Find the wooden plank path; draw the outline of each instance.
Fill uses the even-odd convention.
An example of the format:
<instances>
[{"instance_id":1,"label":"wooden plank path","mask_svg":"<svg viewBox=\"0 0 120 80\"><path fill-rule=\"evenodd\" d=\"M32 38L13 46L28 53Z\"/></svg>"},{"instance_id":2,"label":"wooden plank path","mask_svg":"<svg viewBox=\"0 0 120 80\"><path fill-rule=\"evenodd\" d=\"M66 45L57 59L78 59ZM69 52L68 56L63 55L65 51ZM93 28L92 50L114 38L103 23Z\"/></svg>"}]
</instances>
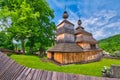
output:
<instances>
[{"instance_id":1,"label":"wooden plank path","mask_svg":"<svg viewBox=\"0 0 120 80\"><path fill-rule=\"evenodd\" d=\"M0 52L0 80L120 80L120 79L114 78L109 78L95 77L80 75L70 74L58 72L53 72L44 70L40 70L34 69L19 65L18 63L11 59L6 55Z\"/></svg>"}]
</instances>

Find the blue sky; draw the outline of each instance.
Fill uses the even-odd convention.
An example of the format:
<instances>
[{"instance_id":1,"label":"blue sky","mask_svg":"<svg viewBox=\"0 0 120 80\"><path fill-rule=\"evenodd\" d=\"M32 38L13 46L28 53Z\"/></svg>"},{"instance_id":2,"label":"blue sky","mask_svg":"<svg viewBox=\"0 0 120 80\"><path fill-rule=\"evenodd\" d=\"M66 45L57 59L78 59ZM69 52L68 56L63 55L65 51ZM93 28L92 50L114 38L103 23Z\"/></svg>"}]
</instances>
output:
<instances>
[{"instance_id":1,"label":"blue sky","mask_svg":"<svg viewBox=\"0 0 120 80\"><path fill-rule=\"evenodd\" d=\"M62 15L64 11L65 5L65 3L67 7L66 9L69 15L69 16L68 20L75 24L75 27L77 27L77 22L79 18L79 15L82 21L82 25L87 31L92 33L95 39L96 38L97 40L101 39L106 38L113 35L118 34L120 34L120 0L47 0L47 1L52 9L54 10L54 13L55 17L53 21L55 21L56 25L62 21L63 19L62 20Z\"/></svg>"}]
</instances>

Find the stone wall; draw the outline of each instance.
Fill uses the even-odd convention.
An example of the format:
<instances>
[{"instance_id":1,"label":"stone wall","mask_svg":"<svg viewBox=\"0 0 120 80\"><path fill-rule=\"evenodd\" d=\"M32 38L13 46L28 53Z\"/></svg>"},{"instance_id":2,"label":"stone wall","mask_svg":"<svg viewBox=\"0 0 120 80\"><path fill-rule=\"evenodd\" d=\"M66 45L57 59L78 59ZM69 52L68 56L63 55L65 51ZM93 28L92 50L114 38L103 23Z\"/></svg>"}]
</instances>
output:
<instances>
[{"instance_id":1,"label":"stone wall","mask_svg":"<svg viewBox=\"0 0 120 80\"><path fill-rule=\"evenodd\" d=\"M120 78L120 66L112 65L111 68L111 77L118 78Z\"/></svg>"}]
</instances>

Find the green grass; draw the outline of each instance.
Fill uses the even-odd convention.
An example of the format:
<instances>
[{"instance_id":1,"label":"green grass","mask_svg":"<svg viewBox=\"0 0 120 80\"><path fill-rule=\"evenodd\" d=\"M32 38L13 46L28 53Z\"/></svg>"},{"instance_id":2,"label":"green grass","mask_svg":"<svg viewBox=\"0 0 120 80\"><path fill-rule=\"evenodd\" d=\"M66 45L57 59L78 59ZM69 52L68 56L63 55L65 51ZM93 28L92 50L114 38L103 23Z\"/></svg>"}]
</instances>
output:
<instances>
[{"instance_id":1,"label":"green grass","mask_svg":"<svg viewBox=\"0 0 120 80\"><path fill-rule=\"evenodd\" d=\"M18 62L18 63L28 67L33 68L45 70L54 71L63 72L76 74L80 74L92 76L101 76L101 71L104 65L105 66L110 66L111 64L120 65L120 60L110 59L102 59L101 61L97 62L90 63L86 64L70 64L72 65L59 66L53 63L47 62L43 62L38 58L40 57L28 55L11 55L10 57L14 60Z\"/></svg>"}]
</instances>

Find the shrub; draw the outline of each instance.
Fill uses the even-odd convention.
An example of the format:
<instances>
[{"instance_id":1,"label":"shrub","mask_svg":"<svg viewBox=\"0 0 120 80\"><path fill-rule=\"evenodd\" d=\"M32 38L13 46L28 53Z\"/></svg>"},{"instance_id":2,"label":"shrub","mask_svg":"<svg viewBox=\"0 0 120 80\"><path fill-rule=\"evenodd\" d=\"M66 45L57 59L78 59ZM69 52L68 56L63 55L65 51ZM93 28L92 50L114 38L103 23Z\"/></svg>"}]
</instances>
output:
<instances>
[{"instance_id":1,"label":"shrub","mask_svg":"<svg viewBox=\"0 0 120 80\"><path fill-rule=\"evenodd\" d=\"M120 57L120 51L115 51L114 53L116 57Z\"/></svg>"},{"instance_id":2,"label":"shrub","mask_svg":"<svg viewBox=\"0 0 120 80\"><path fill-rule=\"evenodd\" d=\"M105 77L110 77L111 74L110 67L104 66L102 70L102 76Z\"/></svg>"}]
</instances>

